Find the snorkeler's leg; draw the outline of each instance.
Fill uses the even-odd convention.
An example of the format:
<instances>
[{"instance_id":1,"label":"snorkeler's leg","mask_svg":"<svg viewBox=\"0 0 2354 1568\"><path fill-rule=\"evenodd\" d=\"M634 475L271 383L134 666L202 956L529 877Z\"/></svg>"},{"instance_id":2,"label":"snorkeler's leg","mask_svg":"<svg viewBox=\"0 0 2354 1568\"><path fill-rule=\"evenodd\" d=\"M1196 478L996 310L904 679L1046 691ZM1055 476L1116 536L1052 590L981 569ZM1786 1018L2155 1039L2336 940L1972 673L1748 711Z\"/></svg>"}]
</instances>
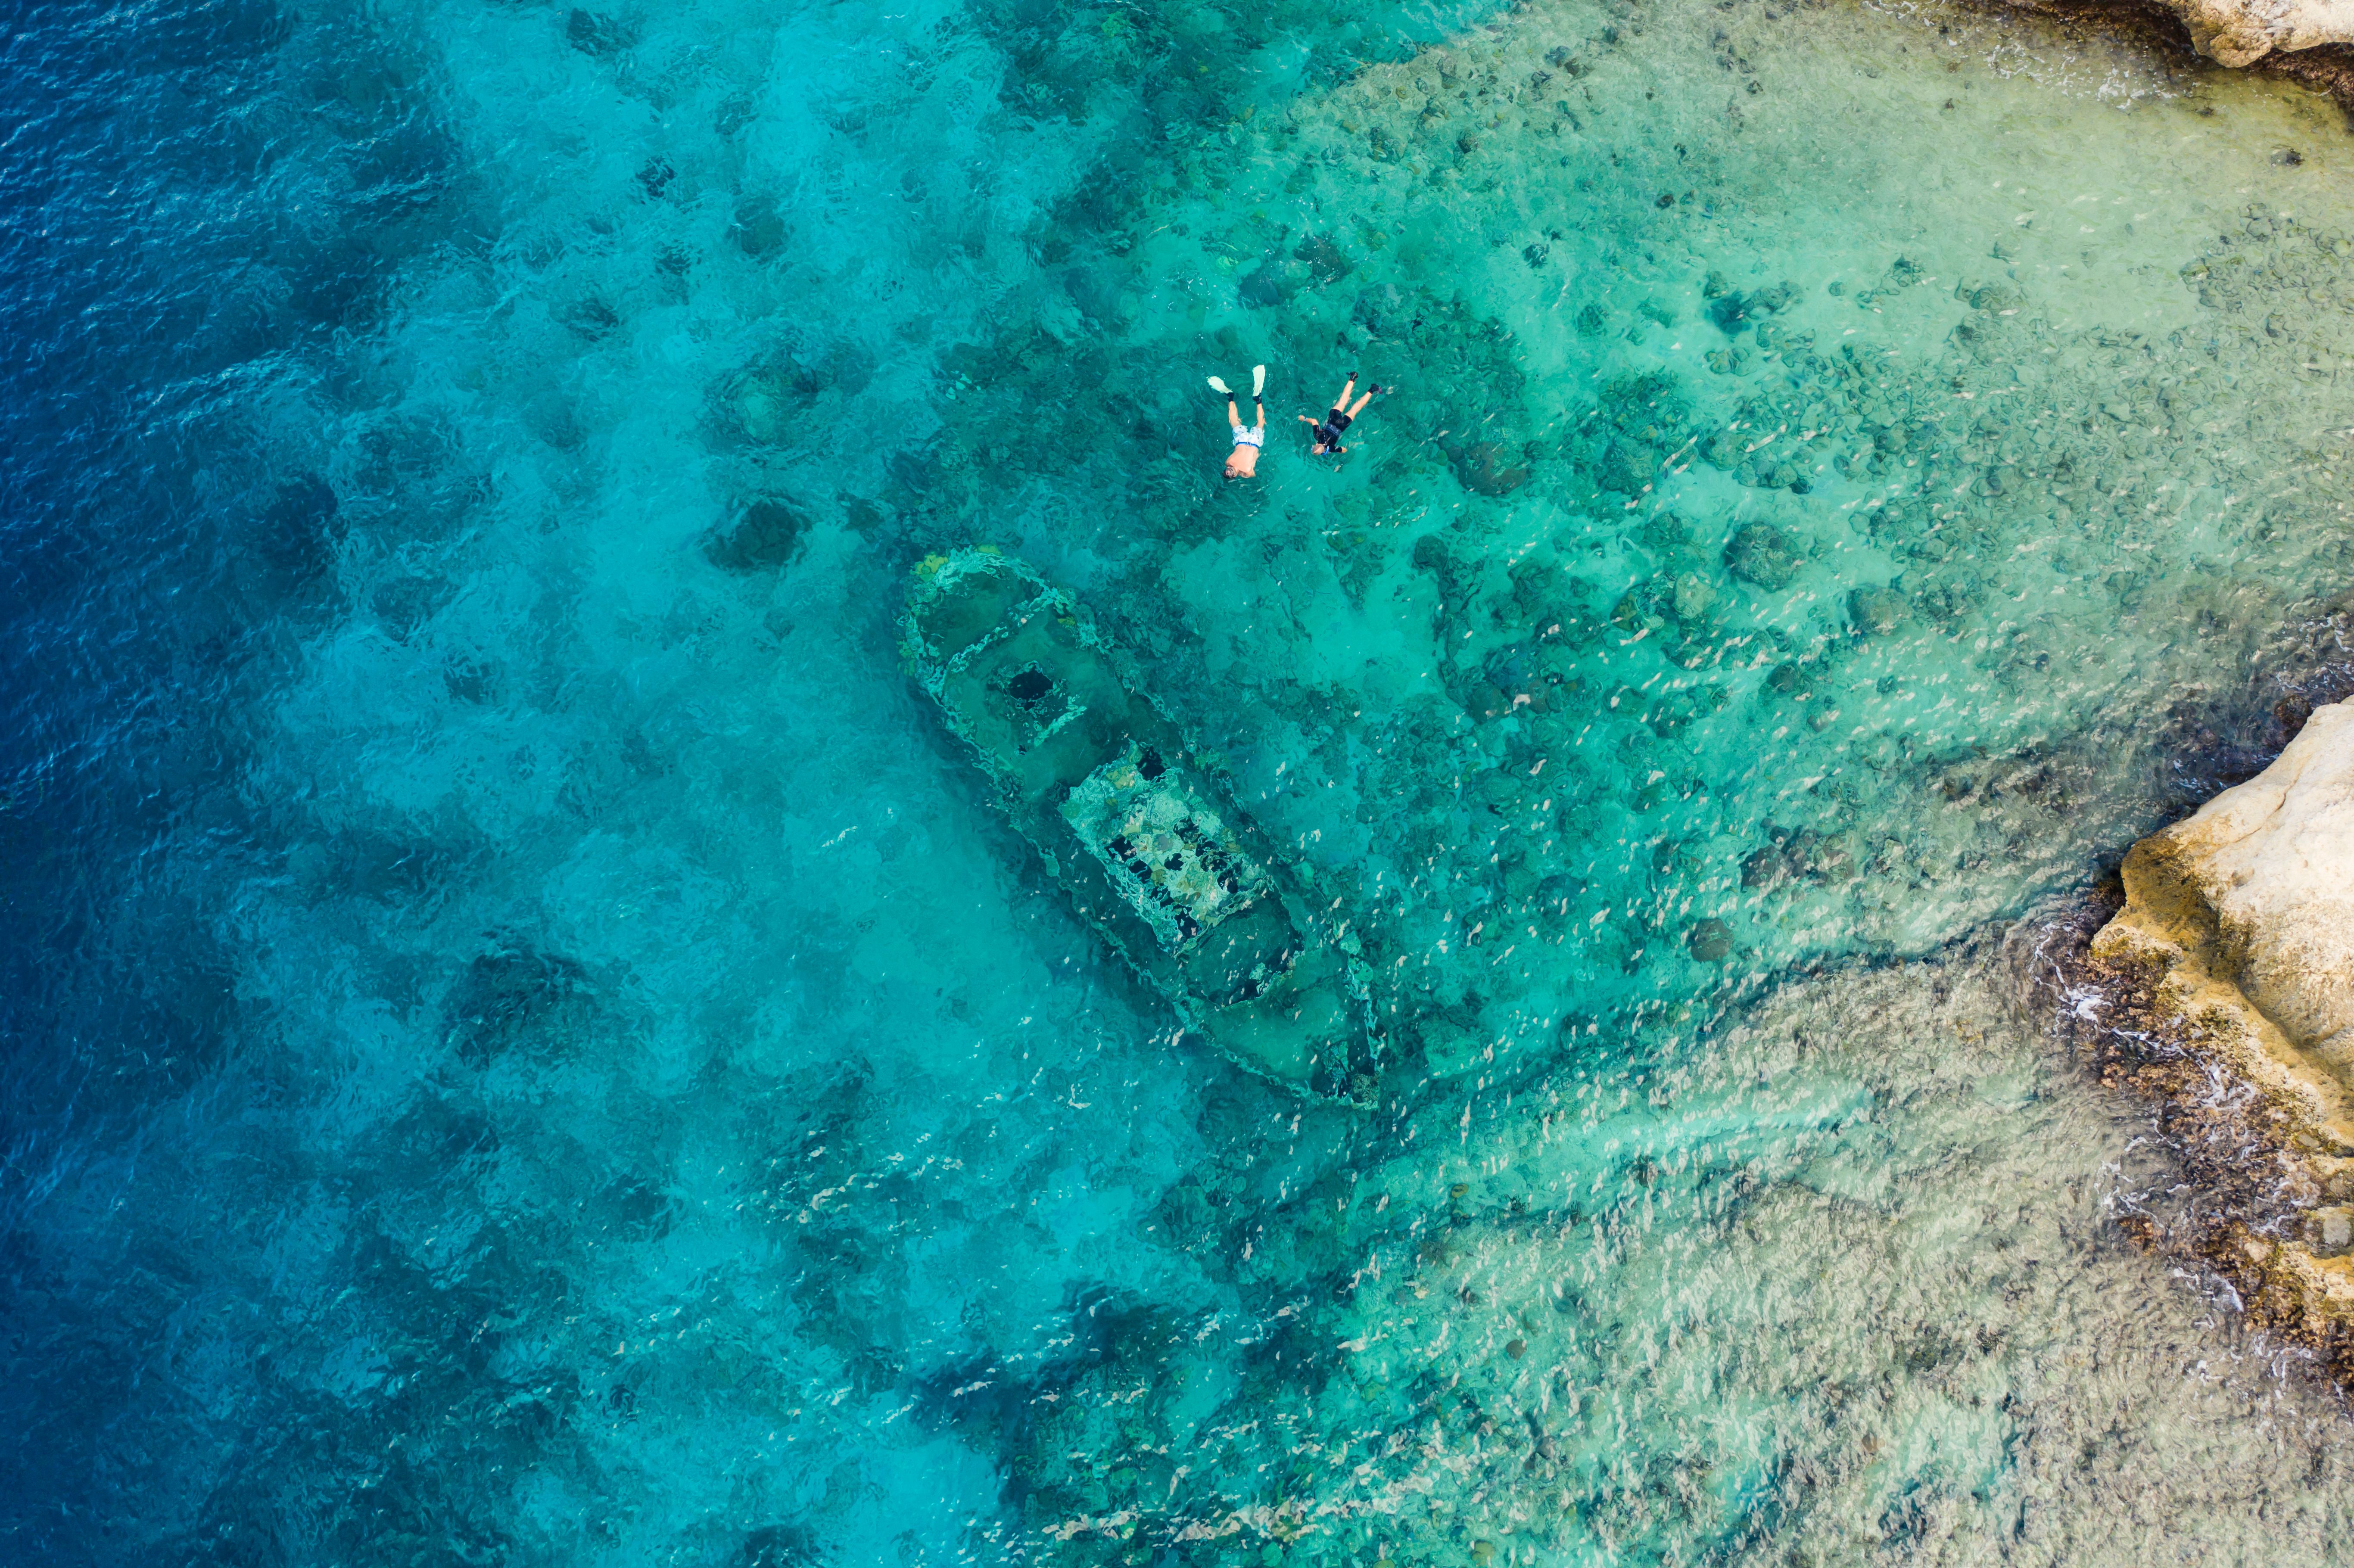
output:
<instances>
[{"instance_id":1,"label":"snorkeler's leg","mask_svg":"<svg viewBox=\"0 0 2354 1568\"><path fill-rule=\"evenodd\" d=\"M1330 406L1346 411L1358 377L1358 373L1352 370L1348 376L1341 389L1332 400Z\"/></svg>"}]
</instances>

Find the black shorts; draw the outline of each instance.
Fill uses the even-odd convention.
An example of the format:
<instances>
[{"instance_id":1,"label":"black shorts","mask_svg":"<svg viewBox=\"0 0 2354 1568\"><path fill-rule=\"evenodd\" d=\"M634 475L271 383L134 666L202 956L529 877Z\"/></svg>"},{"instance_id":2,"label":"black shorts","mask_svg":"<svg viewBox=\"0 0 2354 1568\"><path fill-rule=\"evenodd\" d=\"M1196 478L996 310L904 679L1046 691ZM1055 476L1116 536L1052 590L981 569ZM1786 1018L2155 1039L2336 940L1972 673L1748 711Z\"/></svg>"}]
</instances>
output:
<instances>
[{"instance_id":1,"label":"black shorts","mask_svg":"<svg viewBox=\"0 0 2354 1568\"><path fill-rule=\"evenodd\" d=\"M1321 428L1335 438L1345 431L1352 422L1352 418L1340 408L1336 407L1330 410Z\"/></svg>"}]
</instances>

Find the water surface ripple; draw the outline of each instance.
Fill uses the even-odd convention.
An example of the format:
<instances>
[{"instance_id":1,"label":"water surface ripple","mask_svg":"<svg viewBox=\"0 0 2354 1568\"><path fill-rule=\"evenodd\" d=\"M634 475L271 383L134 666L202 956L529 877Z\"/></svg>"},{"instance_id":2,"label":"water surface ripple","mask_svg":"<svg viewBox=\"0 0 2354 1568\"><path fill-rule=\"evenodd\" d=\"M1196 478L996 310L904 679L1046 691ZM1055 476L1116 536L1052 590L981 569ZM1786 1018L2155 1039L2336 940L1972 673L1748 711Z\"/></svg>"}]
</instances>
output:
<instances>
[{"instance_id":1,"label":"water surface ripple","mask_svg":"<svg viewBox=\"0 0 2354 1568\"><path fill-rule=\"evenodd\" d=\"M1129 3L621 7L388 1L39 7L0 34L5 188L5 1537L12 1558L62 1563L1401 1564L2339 1561L2353 1482L2338 1399L2117 1229L2116 1203L2172 1179L2140 1113L2080 1079L2022 1006L2036 925L2154 826L2261 765L2309 705L2349 691L2351 154L2327 103L2033 23L1937 7L1684 0L1454 7ZM1363 941L1389 1054L1373 1110L1307 1103L1205 1053L1076 916L897 662L896 613L917 561L974 542L1016 550L1081 597ZM1259 479L1225 484L1223 413L1202 382L1265 362L1274 401ZM1333 461L1292 435L1352 368L1387 386Z\"/></svg>"}]
</instances>

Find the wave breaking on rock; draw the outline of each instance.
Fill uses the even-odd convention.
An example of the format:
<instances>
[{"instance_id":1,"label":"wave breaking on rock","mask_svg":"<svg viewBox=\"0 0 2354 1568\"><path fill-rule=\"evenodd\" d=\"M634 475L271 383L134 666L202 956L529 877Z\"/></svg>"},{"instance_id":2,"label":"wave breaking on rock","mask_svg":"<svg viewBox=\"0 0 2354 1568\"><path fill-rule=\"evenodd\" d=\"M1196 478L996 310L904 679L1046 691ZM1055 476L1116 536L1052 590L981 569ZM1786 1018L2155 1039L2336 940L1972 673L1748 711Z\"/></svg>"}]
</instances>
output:
<instances>
[{"instance_id":1,"label":"wave breaking on rock","mask_svg":"<svg viewBox=\"0 0 2354 1568\"><path fill-rule=\"evenodd\" d=\"M2127 1229L2146 1244L2196 1255L2232 1284L2253 1320L2313 1350L2341 1382L2354 1383L2354 702L2320 706L2269 768L2134 846L2122 866L2124 906L2063 962L2062 1022L2096 1058L2105 1081L2151 1096L2161 1104L2161 1128L2187 1162L2190 1197L2168 1213L2129 1215Z\"/></svg>"}]
</instances>

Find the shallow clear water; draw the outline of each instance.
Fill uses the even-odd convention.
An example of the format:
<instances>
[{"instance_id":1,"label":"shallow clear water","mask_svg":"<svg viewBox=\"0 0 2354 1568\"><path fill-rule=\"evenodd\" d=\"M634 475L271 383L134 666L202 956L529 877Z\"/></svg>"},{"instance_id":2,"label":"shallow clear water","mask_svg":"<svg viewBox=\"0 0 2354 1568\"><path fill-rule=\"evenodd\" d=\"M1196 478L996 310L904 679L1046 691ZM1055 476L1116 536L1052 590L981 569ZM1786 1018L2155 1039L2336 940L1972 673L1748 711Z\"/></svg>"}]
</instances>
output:
<instances>
[{"instance_id":1,"label":"shallow clear water","mask_svg":"<svg viewBox=\"0 0 2354 1568\"><path fill-rule=\"evenodd\" d=\"M1352 11L1190 5L576 9L452 4L44 16L11 33L14 380L10 459L8 1302L11 1551L41 1561L1460 1563L2334 1560L2349 1493L2340 1404L2106 1221L2114 1193L2169 1180L2136 1110L2082 1084L2024 1015L2005 925L2092 883L2136 836L2257 764L2306 700L2347 687L2353 185L2338 111L2277 86L2176 70L2126 47L1942 8L1677 5ZM1373 1114L1304 1103L1201 1052L1066 906L896 662L895 616L915 560L969 541L1014 548L1084 598L1355 925L1378 971L1389 1058ZM1265 361L1273 403L1259 480L1223 483L1224 416L1202 381ZM1332 463L1290 434L1351 368L1388 385Z\"/></svg>"}]
</instances>

